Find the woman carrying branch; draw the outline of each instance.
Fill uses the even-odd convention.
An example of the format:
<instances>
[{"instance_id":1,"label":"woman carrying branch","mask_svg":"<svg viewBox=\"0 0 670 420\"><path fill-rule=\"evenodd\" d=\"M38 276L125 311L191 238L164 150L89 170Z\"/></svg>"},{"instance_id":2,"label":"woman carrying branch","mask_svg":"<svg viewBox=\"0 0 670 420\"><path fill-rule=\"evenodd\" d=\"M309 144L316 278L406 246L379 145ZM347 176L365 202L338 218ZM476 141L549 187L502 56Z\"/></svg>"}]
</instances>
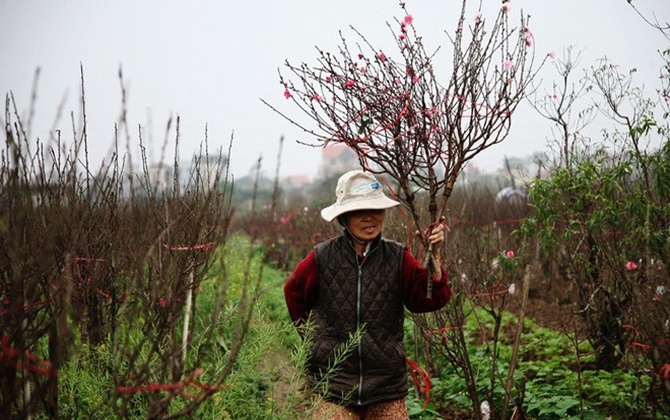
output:
<instances>
[{"instance_id":1,"label":"woman carrying branch","mask_svg":"<svg viewBox=\"0 0 670 420\"><path fill-rule=\"evenodd\" d=\"M444 236L442 225L436 225L430 232L429 241L433 246L433 269L424 268L402 244L381 238L386 210L401 204L385 195L380 184L371 173L355 170L341 175L336 188L336 202L320 212L328 223L336 219L344 229L342 234L319 244L298 265L283 288L291 319L299 329L309 320L310 350L307 363L310 383L317 393L314 410L314 419L408 419L405 398L408 392L408 376L403 338L404 308L417 313L434 311L444 307L451 295L446 273L440 266L440 251ZM433 295L431 299L425 297L429 275L433 280Z\"/></svg>"}]
</instances>

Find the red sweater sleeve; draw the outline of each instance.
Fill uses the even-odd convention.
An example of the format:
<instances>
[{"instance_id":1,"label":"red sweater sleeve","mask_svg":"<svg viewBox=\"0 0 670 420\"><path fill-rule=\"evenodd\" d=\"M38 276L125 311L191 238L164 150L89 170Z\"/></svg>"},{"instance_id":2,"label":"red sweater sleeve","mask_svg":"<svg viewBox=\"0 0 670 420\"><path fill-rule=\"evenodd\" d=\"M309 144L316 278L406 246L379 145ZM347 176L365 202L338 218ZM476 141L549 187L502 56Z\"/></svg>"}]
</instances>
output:
<instances>
[{"instance_id":1,"label":"red sweater sleeve","mask_svg":"<svg viewBox=\"0 0 670 420\"><path fill-rule=\"evenodd\" d=\"M426 297L428 270L422 266L406 249L403 254L403 269L402 274L404 303L408 310L418 313L438 310L445 306L451 296L451 290L447 283L447 272L442 268L442 280L433 282L433 295L431 300ZM301 261L293 272L284 286L284 294L290 317L296 326L302 325L307 319L311 310L312 300L317 284L317 267L315 254L313 250Z\"/></svg>"},{"instance_id":2,"label":"red sweater sleeve","mask_svg":"<svg viewBox=\"0 0 670 420\"><path fill-rule=\"evenodd\" d=\"M307 319L311 308L312 298L316 285L317 270L316 257L313 250L298 265L284 286L284 293L286 302L290 317L296 326L302 325Z\"/></svg>"},{"instance_id":3,"label":"red sweater sleeve","mask_svg":"<svg viewBox=\"0 0 670 420\"><path fill-rule=\"evenodd\" d=\"M428 278L429 274L427 269L421 266L419 262L414 258L408 250L405 250L403 256L403 290L405 307L412 312L418 313L435 311L440 309L445 306L451 296L451 290L447 283L448 277L446 272L442 267L442 277L440 281L433 281L432 299L428 299L426 296Z\"/></svg>"}]
</instances>

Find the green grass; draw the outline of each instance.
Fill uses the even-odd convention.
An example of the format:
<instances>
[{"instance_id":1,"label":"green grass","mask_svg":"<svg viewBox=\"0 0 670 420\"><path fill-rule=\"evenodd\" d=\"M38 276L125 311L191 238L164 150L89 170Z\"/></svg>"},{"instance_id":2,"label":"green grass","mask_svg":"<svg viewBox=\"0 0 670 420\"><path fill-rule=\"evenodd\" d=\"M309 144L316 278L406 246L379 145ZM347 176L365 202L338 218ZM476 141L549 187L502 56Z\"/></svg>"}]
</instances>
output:
<instances>
[{"instance_id":1,"label":"green grass","mask_svg":"<svg viewBox=\"0 0 670 420\"><path fill-rule=\"evenodd\" d=\"M288 274L264 266L258 299L244 344L223 387L200 405L191 417L201 419L301 419L309 409L309 394L303 391L306 347L290 322L284 301L283 286ZM645 401L649 380L623 368L614 372L584 371L580 378L575 367L575 350L572 338L562 333L537 326L527 319L514 383L525 386L524 411L529 418L544 419L580 418L580 413L585 419L626 418L653 418L646 410ZM245 241L236 238L225 251L226 269L229 275L225 283L220 275L222 268L217 262L212 269L212 276L202 282L197 298L188 364L192 366L197 359L203 372L197 379L205 383L212 380L220 373L230 349L234 328L239 316L239 302L249 249ZM116 418L118 410L111 367L115 362L123 367L125 362L112 353L109 343L90 348L75 337L77 351L59 371L60 413L63 418L81 419ZM472 406L463 381L446 361L438 358L441 371L432 381L431 400L425 409L422 395L416 397L412 391L407 399L410 418L416 420L440 419L445 411L471 412ZM478 329L490 329L493 325L485 312L477 310L469 319L465 330L471 343L468 349L483 400L491 375L491 344L478 342ZM511 340L502 340L498 348L498 386L494 393L493 405L500 408L503 398L502 383L507 373L511 351ZM148 402L143 393L136 393L129 405L128 418L146 418ZM130 342L140 343L145 335L133 325L125 325ZM216 326L211 323L211 314L217 303L225 295L225 304ZM174 398L170 406L173 413L191 401L181 396ZM250 266L250 273L260 273L262 254L256 253ZM581 343L579 351L585 363L589 361L589 347ZM412 354L411 344L412 324L407 320L408 355ZM505 315L502 324L513 324L517 318ZM206 339L211 332L213 339Z\"/></svg>"},{"instance_id":2,"label":"green grass","mask_svg":"<svg viewBox=\"0 0 670 420\"><path fill-rule=\"evenodd\" d=\"M289 378L284 377L296 363L290 359L292 352L299 344L299 339L290 321L284 305L283 288L286 274L263 266L259 294L245 342L223 387L210 398L204 401L193 414L196 418L290 418L291 404L277 401L274 395L278 387L286 388L295 384L285 384ZM247 241L236 237L223 252L228 277L221 276L223 268L219 262L213 265L210 277L203 281L195 303L196 312L192 318L191 343L188 352L187 367L204 369L196 379L203 383L209 383L220 374L231 347L231 342L240 313L240 301L249 250ZM74 328L74 352L59 372L59 413L63 418L82 419L106 419L118 417L118 406L120 402L115 400L115 388L112 368L115 362L120 373L132 362L113 352L110 342L94 347L82 343ZM121 325L117 334L127 341L125 347L141 348L139 360L150 361L157 374L147 380L161 382L162 372L161 361L151 359L141 321ZM142 392L138 392L132 398L128 414L128 418L146 418L147 402ZM251 278L260 274L262 256L256 251L249 267ZM170 412L176 412L190 402L186 397L176 396L170 404ZM216 324L211 323L212 310L223 300L224 304ZM188 389L197 394L199 389Z\"/></svg>"}]
</instances>

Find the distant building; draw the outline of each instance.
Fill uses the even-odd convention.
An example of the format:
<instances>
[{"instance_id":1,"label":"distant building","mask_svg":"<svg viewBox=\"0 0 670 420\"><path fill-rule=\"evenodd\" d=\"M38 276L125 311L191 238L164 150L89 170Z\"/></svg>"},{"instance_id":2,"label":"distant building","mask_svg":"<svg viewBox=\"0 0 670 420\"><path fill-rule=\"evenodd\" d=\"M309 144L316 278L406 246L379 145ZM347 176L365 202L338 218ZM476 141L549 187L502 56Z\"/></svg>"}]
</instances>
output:
<instances>
[{"instance_id":1,"label":"distant building","mask_svg":"<svg viewBox=\"0 0 670 420\"><path fill-rule=\"evenodd\" d=\"M207 155L195 156L193 161L189 167L188 177L190 178L190 182L196 182L200 185L208 185L209 188L218 188L218 184L222 181L220 178L223 174L224 169L227 163L227 157L211 154Z\"/></svg>"},{"instance_id":2,"label":"distant building","mask_svg":"<svg viewBox=\"0 0 670 420\"><path fill-rule=\"evenodd\" d=\"M284 179L284 184L283 184L286 189L298 189L306 187L310 184L310 180L308 176L304 175L294 175L288 176Z\"/></svg>"},{"instance_id":3,"label":"distant building","mask_svg":"<svg viewBox=\"0 0 670 420\"><path fill-rule=\"evenodd\" d=\"M228 159L224 156L220 157L217 155L203 155L201 156L194 156L191 161L183 161L178 163L178 187L180 192L191 185L197 185L208 188L216 188L224 180L220 179L224 174L224 169ZM164 192L173 190L175 186L175 169L174 162L160 162L149 164L146 169L148 173L144 174L144 168L139 172L133 172L133 176L138 177L143 183L146 175L147 175L151 183L150 187L159 192Z\"/></svg>"},{"instance_id":4,"label":"distant building","mask_svg":"<svg viewBox=\"0 0 670 420\"><path fill-rule=\"evenodd\" d=\"M506 158L504 172L505 170L507 176L514 180L514 185L520 186L527 185L535 179L543 179L549 177L546 169L537 156L533 155L531 156L510 158Z\"/></svg>"},{"instance_id":5,"label":"distant building","mask_svg":"<svg viewBox=\"0 0 670 420\"><path fill-rule=\"evenodd\" d=\"M304 175L294 175L285 177L283 180L280 187L281 194L280 195L280 205L284 208L290 209L293 208L301 208L305 206L308 201L308 194L311 182L308 176Z\"/></svg>"},{"instance_id":6,"label":"distant building","mask_svg":"<svg viewBox=\"0 0 670 420\"><path fill-rule=\"evenodd\" d=\"M148 174L151 184L151 188L160 191L165 191L169 190L173 186L174 180L174 170L172 166L162 163L158 163L149 165L148 170Z\"/></svg>"},{"instance_id":7,"label":"distant building","mask_svg":"<svg viewBox=\"0 0 670 420\"><path fill-rule=\"evenodd\" d=\"M360 169L360 164L356 153L349 147L346 144L337 142L338 143L332 142L323 148L322 153L321 176L324 178L329 178L334 176L338 176L347 171L355 169Z\"/></svg>"}]
</instances>

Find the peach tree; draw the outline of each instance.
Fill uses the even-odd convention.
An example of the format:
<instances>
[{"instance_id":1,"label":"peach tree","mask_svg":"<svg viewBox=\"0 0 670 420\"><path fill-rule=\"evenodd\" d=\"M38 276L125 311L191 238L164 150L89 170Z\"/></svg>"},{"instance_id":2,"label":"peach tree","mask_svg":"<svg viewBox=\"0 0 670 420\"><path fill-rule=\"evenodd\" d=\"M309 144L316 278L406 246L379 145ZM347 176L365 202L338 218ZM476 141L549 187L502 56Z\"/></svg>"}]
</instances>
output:
<instances>
[{"instance_id":1,"label":"peach tree","mask_svg":"<svg viewBox=\"0 0 670 420\"><path fill-rule=\"evenodd\" d=\"M490 19L485 16L480 4L473 16L467 1L463 0L454 35L450 36L451 62L446 74L440 74L436 68L439 50L429 50L404 4L400 4L405 17L386 24L395 44L392 50L383 50L373 45L363 33L352 27L357 42L351 43L341 32L338 52L319 50L314 64L285 62L285 70L278 72L285 98L298 108L297 116L265 101L268 106L298 128L314 137L312 142L304 142L307 146L323 147L330 143L343 143L355 152L362 167L386 180L408 213L408 247L418 254L424 251L423 261L429 268L435 265L426 235L419 235L419 247L412 246L412 232L425 232L448 216L447 204L459 175L469 161L483 151L504 141L509 135L514 112L523 100L540 66L534 60L534 39L526 17L521 13L518 25L510 24L510 6L508 0L503 0L495 16ZM476 386L472 370L463 369L474 406L479 407ZM457 363L463 366L470 365L464 350ZM446 310L436 322L443 327L448 323ZM465 349L465 339L461 336L456 339Z\"/></svg>"}]
</instances>

